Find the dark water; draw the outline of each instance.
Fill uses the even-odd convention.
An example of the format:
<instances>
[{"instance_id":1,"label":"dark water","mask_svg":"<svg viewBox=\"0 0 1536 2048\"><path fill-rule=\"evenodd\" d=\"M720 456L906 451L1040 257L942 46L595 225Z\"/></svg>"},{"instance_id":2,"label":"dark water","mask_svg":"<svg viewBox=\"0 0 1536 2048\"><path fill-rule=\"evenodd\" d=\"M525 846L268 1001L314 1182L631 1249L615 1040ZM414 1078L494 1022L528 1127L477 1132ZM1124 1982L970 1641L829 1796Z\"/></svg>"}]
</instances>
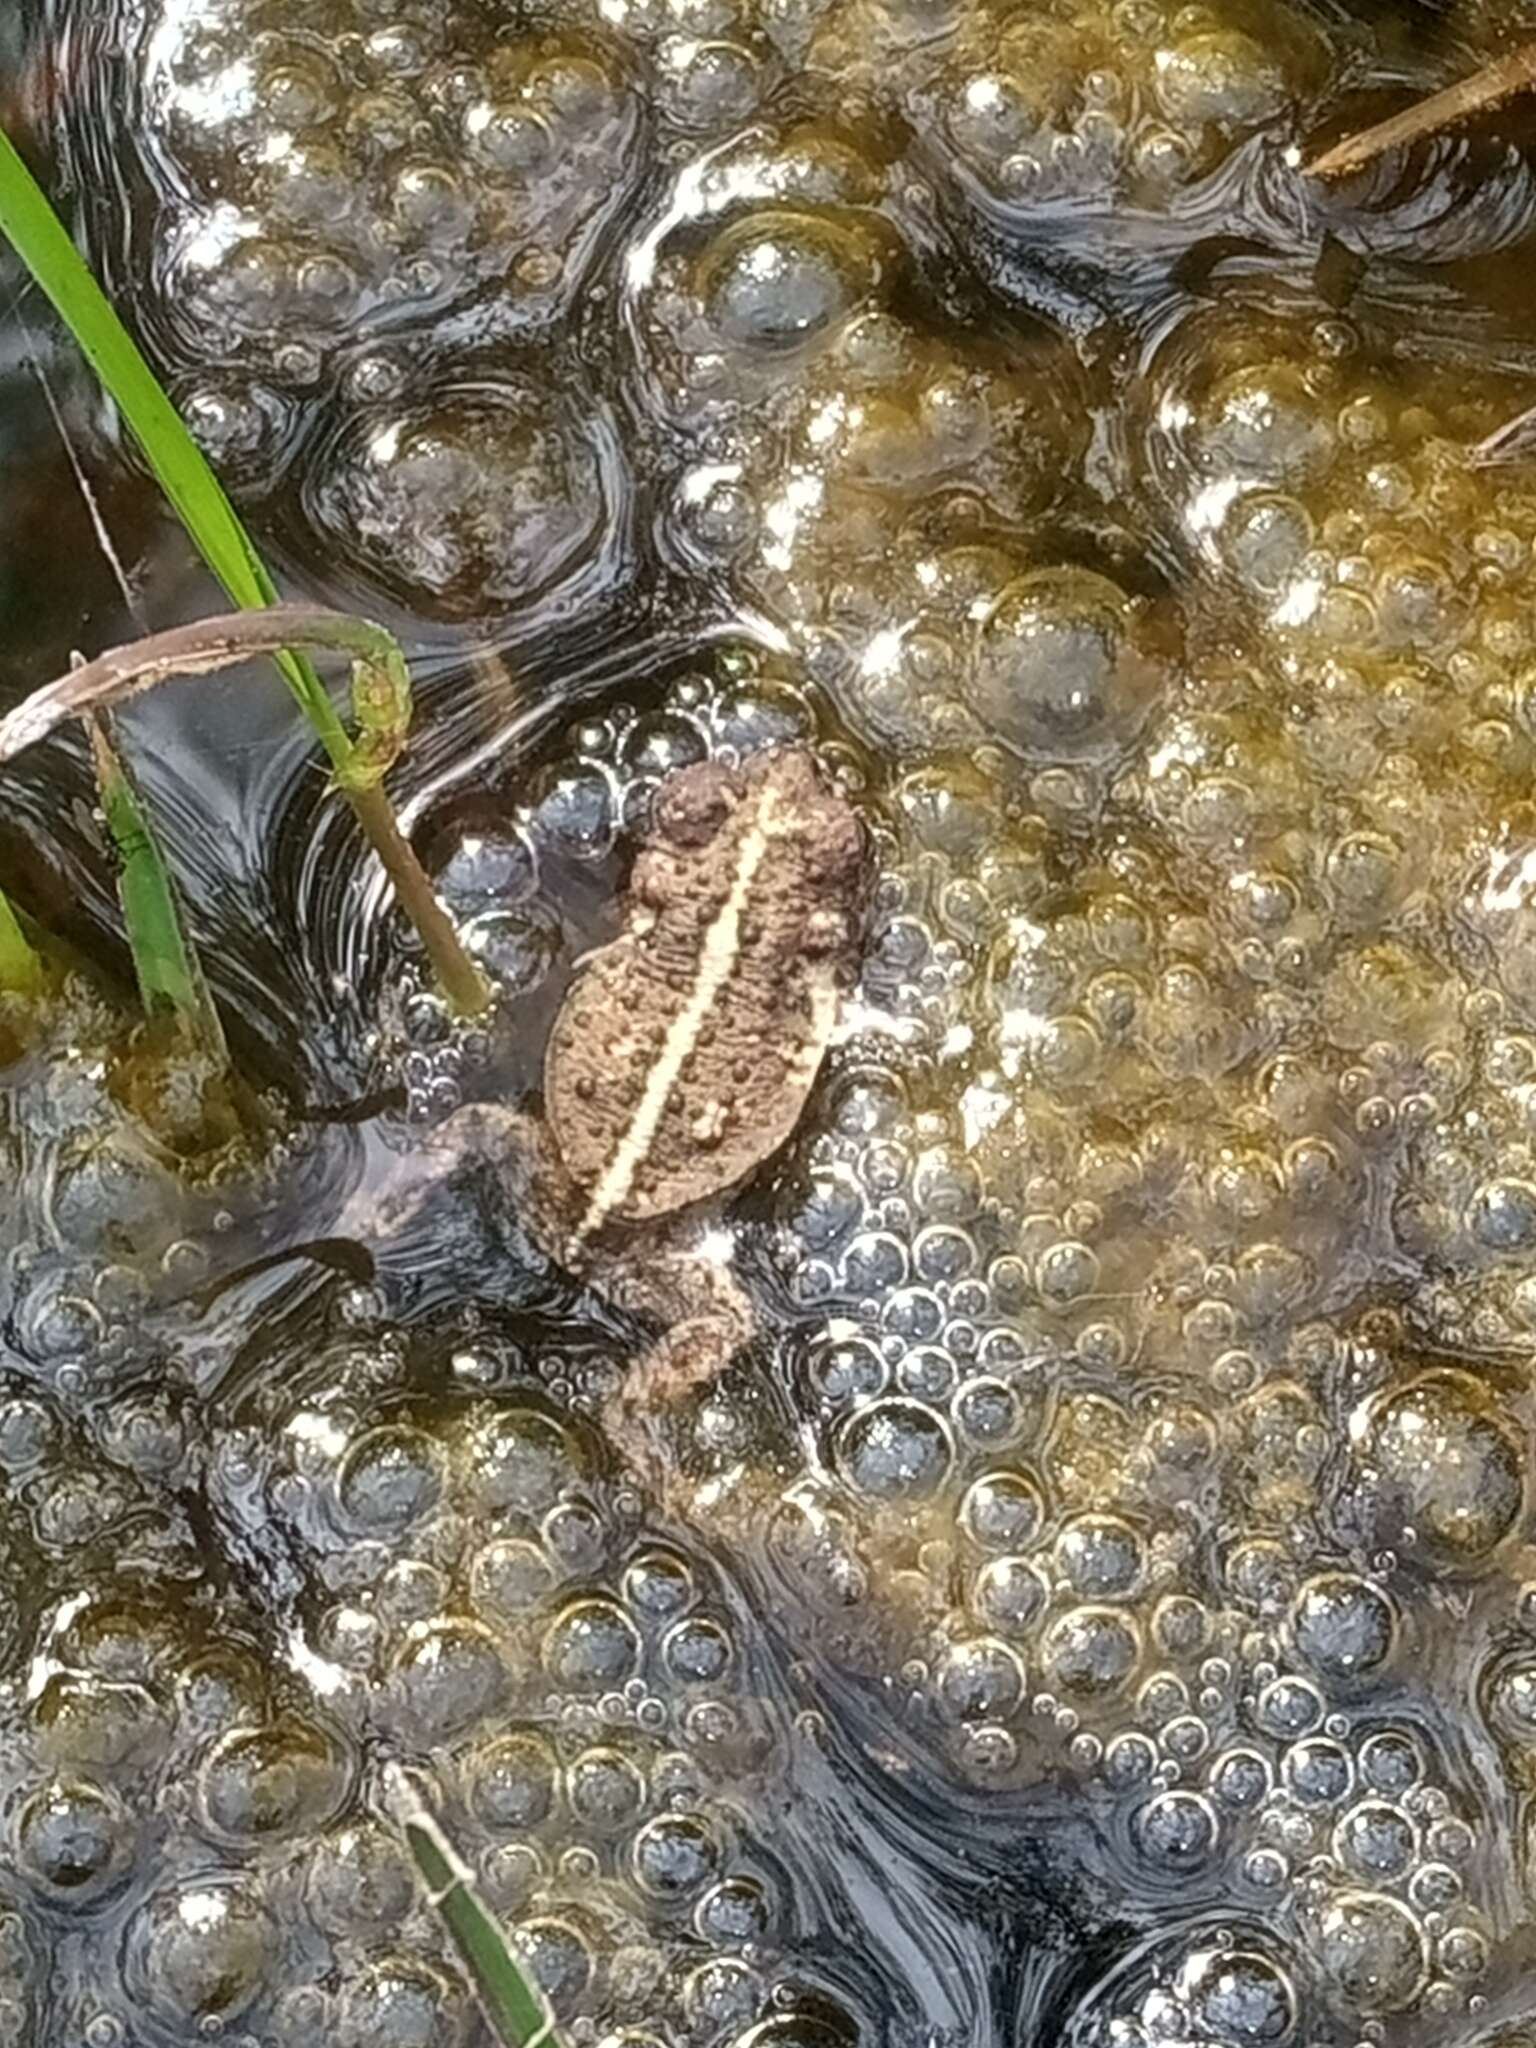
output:
<instances>
[{"instance_id":1,"label":"dark water","mask_svg":"<svg viewBox=\"0 0 1536 2048\"><path fill-rule=\"evenodd\" d=\"M1532 2039L1530 1802L1536 1746L1536 1575L1531 1492L1536 1264L1536 520L1532 113L1523 100L1327 187L1300 167L1336 139L1536 37L1530 0L1436 6L1134 0L555 0L55 0L0 21L0 101L294 593L361 607L400 630L416 659L421 713L394 787L417 844L502 992L489 1026L452 1020L275 679L258 669L142 702L123 718L240 1064L281 1130L258 1165L210 1186L174 1168L121 1100L129 974L82 748L65 736L2 773L0 880L85 962L44 1043L0 1076L0 1671L0 2039L53 2048L454 2048L481 2038L468 1988L415 1889L382 1795L389 1762L415 1764L580 2048L800 2048L1000 2042L1088 2048L1344 2048ZM869 820L881 872L858 988L796 1138L720 1215L762 1331L722 1378L657 1419L672 1469L663 1506L601 1420L647 1333L552 1264L494 1174L452 1175L399 1233L365 1224L367 1194L468 1099L537 1103L543 1041L577 958L613 933L651 791L675 766L809 742ZM217 603L44 310L0 264L0 683L11 700L88 650Z\"/></svg>"}]
</instances>

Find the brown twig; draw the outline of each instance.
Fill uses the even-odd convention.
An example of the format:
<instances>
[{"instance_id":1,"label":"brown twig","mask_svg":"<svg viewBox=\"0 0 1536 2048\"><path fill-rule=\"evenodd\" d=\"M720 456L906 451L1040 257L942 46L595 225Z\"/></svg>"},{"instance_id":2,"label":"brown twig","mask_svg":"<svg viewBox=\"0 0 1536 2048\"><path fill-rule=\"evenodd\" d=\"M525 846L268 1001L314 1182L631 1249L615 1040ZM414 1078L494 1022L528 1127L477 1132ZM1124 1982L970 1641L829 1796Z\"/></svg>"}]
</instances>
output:
<instances>
[{"instance_id":1,"label":"brown twig","mask_svg":"<svg viewBox=\"0 0 1536 2048\"><path fill-rule=\"evenodd\" d=\"M1387 151L1408 145L1439 132L1536 85L1536 41L1522 46L1468 77L1373 126L1346 138L1305 166L1305 175L1326 179L1344 176L1364 168Z\"/></svg>"},{"instance_id":2,"label":"brown twig","mask_svg":"<svg viewBox=\"0 0 1536 2048\"><path fill-rule=\"evenodd\" d=\"M201 619L110 650L33 692L0 721L0 763L7 760L67 720L114 705L172 678L204 674L300 644L346 652L383 673L391 689L361 693L358 708L367 728L337 770L337 780L424 945L446 994L457 1009L470 1015L485 1010L491 999L490 987L466 951L409 842L404 838L382 784L382 772L400 741L409 704L409 684L402 657L390 636L371 622L316 606L288 605Z\"/></svg>"},{"instance_id":3,"label":"brown twig","mask_svg":"<svg viewBox=\"0 0 1536 2048\"><path fill-rule=\"evenodd\" d=\"M173 678L206 674L294 644L321 644L358 652L371 643L371 631L349 616L318 607L296 605L199 619L108 650L88 662L78 662L65 674L33 692L0 720L0 762L6 761L70 719L110 707Z\"/></svg>"},{"instance_id":4,"label":"brown twig","mask_svg":"<svg viewBox=\"0 0 1536 2048\"><path fill-rule=\"evenodd\" d=\"M1490 432L1470 450L1469 459L1474 466L1490 466L1529 455L1536 440L1536 405L1525 409Z\"/></svg>"}]
</instances>

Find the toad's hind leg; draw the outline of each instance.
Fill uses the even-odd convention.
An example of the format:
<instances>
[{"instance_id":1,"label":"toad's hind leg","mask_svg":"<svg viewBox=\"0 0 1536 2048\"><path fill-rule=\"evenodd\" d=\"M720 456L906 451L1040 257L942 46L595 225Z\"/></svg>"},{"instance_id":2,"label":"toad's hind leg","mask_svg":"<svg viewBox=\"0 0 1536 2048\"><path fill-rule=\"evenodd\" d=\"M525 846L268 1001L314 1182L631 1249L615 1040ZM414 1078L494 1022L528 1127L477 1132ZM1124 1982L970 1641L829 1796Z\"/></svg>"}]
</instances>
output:
<instances>
[{"instance_id":1,"label":"toad's hind leg","mask_svg":"<svg viewBox=\"0 0 1536 2048\"><path fill-rule=\"evenodd\" d=\"M660 1324L663 1332L641 1355L603 1404L602 1421L611 1443L649 1491L665 1502L676 1497L679 1475L669 1455L665 1424L668 1413L683 1396L716 1380L752 1336L754 1318L747 1298L727 1267L681 1253L647 1260L643 1271L634 1268L615 1276L610 1296L621 1306Z\"/></svg>"}]
</instances>

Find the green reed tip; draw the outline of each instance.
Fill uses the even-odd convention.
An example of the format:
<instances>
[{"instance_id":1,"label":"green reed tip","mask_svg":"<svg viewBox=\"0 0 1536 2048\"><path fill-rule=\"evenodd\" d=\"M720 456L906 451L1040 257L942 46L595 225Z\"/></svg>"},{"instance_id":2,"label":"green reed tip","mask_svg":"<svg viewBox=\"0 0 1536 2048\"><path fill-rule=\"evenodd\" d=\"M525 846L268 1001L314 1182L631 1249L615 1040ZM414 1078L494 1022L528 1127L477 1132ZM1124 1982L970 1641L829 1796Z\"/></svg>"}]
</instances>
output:
<instances>
[{"instance_id":1,"label":"green reed tip","mask_svg":"<svg viewBox=\"0 0 1536 2048\"><path fill-rule=\"evenodd\" d=\"M37 998L45 992L48 978L43 960L27 938L14 909L4 892L0 889L0 991L30 999Z\"/></svg>"},{"instance_id":2,"label":"green reed tip","mask_svg":"<svg viewBox=\"0 0 1536 2048\"><path fill-rule=\"evenodd\" d=\"M185 932L174 885L143 800L112 741L104 717L94 717L89 730L102 810L119 862L118 887L128 940L146 1015L170 1012L183 1039L221 1071L228 1068L228 1056L222 1028L194 949Z\"/></svg>"},{"instance_id":3,"label":"green reed tip","mask_svg":"<svg viewBox=\"0 0 1536 2048\"><path fill-rule=\"evenodd\" d=\"M471 1876L426 1804L411 1776L394 1764L387 1771L388 1803L405 1839L429 1903L437 1913L466 1968L489 2027L501 2048L560 2048L552 2015L540 1987L514 1954L509 1936L475 1889Z\"/></svg>"}]
</instances>

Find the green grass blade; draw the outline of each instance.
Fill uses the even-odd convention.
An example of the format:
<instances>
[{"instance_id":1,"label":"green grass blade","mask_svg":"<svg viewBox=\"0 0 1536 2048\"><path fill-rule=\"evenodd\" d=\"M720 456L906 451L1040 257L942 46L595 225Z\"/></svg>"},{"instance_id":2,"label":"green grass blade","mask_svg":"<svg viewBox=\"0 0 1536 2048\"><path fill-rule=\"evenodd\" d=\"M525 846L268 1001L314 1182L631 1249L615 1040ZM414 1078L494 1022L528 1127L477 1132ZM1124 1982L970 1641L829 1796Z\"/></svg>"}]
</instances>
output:
<instances>
[{"instance_id":1,"label":"green grass blade","mask_svg":"<svg viewBox=\"0 0 1536 2048\"><path fill-rule=\"evenodd\" d=\"M263 607L277 602L277 588L207 461L4 130L0 128L0 228L53 305L122 414L192 540L233 601L244 608ZM316 670L304 657L285 652L276 657L288 684L309 717L335 767L344 766L351 749L345 729Z\"/></svg>"},{"instance_id":2,"label":"green grass blade","mask_svg":"<svg viewBox=\"0 0 1536 2048\"><path fill-rule=\"evenodd\" d=\"M44 993L47 977L43 961L27 939L14 910L4 892L0 890L0 991L32 998Z\"/></svg>"},{"instance_id":3,"label":"green grass blade","mask_svg":"<svg viewBox=\"0 0 1536 2048\"><path fill-rule=\"evenodd\" d=\"M559 2048L552 2015L539 1986L517 1961L505 1930L476 1891L469 1873L404 1771L393 1765L388 1772L390 1801L429 1902L437 1912L468 1971L487 2022L501 2048Z\"/></svg>"},{"instance_id":4,"label":"green grass blade","mask_svg":"<svg viewBox=\"0 0 1536 2048\"><path fill-rule=\"evenodd\" d=\"M170 1011L187 1042L224 1069L229 1062L223 1032L194 951L183 930L174 887L144 804L113 744L103 718L91 722L91 739L99 792L105 819L120 862L118 889L143 1006L150 1017Z\"/></svg>"},{"instance_id":5,"label":"green grass blade","mask_svg":"<svg viewBox=\"0 0 1536 2048\"><path fill-rule=\"evenodd\" d=\"M277 602L276 584L201 451L9 138L0 127L0 232L10 241L36 283L51 301L129 427L190 537L235 604L246 609L264 609ZM468 1015L486 1010L493 998L488 982L467 953L400 826L379 779L383 749L379 718L364 730L362 749L355 748L320 676L308 658L285 646L274 658L330 759L337 786L343 791L425 946L440 984L455 1007ZM383 697L377 678L363 678L358 703L379 709Z\"/></svg>"}]
</instances>

